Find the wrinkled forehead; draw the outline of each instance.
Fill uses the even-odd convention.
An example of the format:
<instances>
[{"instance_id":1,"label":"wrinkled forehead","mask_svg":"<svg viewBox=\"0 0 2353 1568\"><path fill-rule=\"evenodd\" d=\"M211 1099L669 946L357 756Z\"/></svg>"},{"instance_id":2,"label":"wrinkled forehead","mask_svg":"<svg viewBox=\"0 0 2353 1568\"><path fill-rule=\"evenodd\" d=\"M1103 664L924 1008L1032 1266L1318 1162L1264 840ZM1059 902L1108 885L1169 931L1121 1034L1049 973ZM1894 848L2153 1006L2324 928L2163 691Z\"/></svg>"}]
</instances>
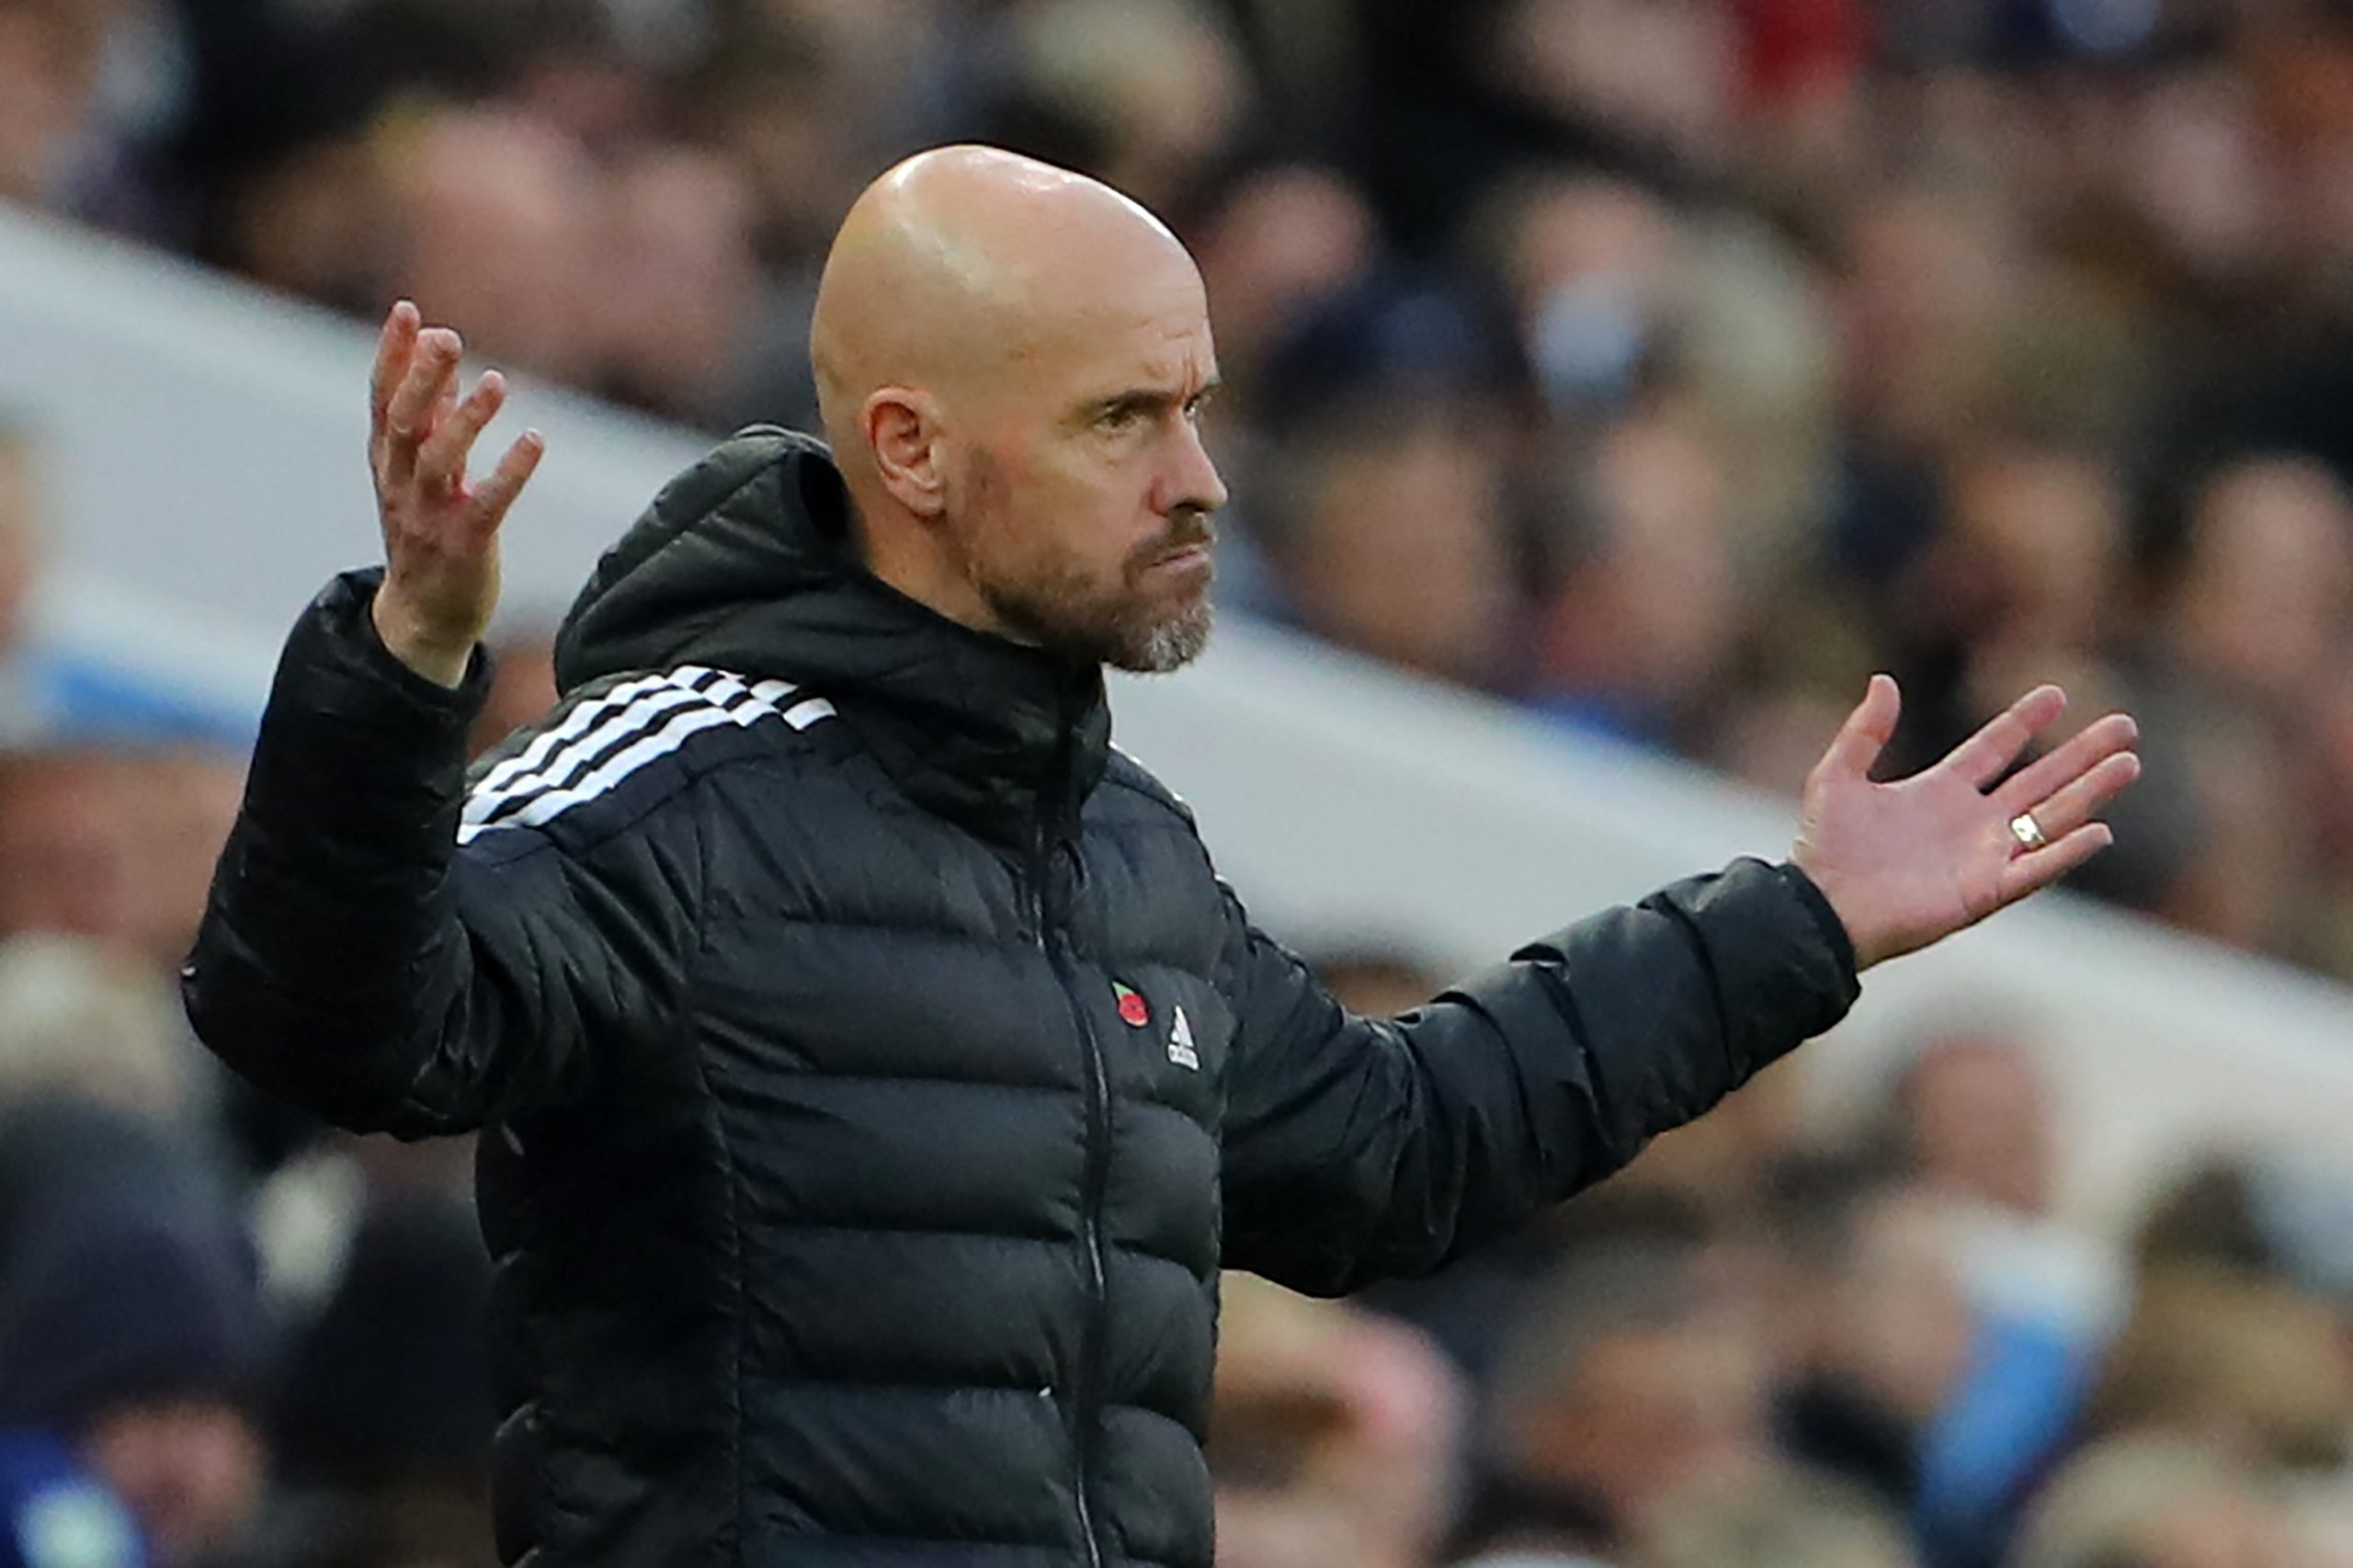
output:
<instances>
[{"instance_id":1,"label":"wrinkled forehead","mask_svg":"<svg viewBox=\"0 0 2353 1568\"><path fill-rule=\"evenodd\" d=\"M1148 387L1190 393L1216 372L1205 290L1198 271L1182 251L1156 248L1088 263L1083 256L1053 258L1023 282L1025 307L1007 326L1012 370L1032 388L1057 395Z\"/></svg>"}]
</instances>

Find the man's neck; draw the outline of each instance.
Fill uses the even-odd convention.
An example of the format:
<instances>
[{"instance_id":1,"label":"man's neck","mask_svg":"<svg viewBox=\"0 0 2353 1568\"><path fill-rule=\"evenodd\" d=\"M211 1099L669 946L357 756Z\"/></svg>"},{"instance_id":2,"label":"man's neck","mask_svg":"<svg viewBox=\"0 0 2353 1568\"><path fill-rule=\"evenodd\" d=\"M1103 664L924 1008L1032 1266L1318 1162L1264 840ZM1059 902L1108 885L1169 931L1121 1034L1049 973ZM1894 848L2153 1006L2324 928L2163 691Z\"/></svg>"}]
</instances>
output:
<instances>
[{"instance_id":1,"label":"man's neck","mask_svg":"<svg viewBox=\"0 0 2353 1568\"><path fill-rule=\"evenodd\" d=\"M853 552L869 573L901 594L959 625L1011 642L1026 641L1012 634L990 608L961 559L951 558L921 520L901 517L887 517L878 528L853 498L850 507L849 537Z\"/></svg>"}]
</instances>

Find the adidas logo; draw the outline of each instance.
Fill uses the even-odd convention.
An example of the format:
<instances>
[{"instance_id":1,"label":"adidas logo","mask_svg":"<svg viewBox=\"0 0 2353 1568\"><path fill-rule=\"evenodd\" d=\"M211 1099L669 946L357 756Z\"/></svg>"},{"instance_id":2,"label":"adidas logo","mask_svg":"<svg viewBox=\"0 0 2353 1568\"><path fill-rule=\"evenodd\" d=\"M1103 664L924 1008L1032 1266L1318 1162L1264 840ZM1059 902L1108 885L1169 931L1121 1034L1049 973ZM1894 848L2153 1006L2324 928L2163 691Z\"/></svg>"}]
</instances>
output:
<instances>
[{"instance_id":1,"label":"adidas logo","mask_svg":"<svg viewBox=\"0 0 2353 1568\"><path fill-rule=\"evenodd\" d=\"M1188 1070L1199 1071L1200 1062L1188 1017L1182 1006L1175 1007L1167 1049L1168 1060Z\"/></svg>"}]
</instances>

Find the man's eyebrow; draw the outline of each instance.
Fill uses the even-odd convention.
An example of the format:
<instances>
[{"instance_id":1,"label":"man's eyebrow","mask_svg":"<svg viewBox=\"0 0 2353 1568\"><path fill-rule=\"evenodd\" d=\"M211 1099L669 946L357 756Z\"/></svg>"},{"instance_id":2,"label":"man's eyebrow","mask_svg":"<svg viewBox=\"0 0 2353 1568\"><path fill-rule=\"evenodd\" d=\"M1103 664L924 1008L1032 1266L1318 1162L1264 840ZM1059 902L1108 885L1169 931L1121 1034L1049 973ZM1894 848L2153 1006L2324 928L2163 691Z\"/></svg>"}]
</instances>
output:
<instances>
[{"instance_id":1,"label":"man's eyebrow","mask_svg":"<svg viewBox=\"0 0 2353 1568\"><path fill-rule=\"evenodd\" d=\"M1213 373L1196 392L1187 394L1167 386L1131 387L1088 400L1083 406L1090 415L1097 415L1197 403L1222 385L1222 375Z\"/></svg>"},{"instance_id":2,"label":"man's eyebrow","mask_svg":"<svg viewBox=\"0 0 2353 1568\"><path fill-rule=\"evenodd\" d=\"M1116 392L1089 400L1084 406L1091 414L1124 413L1168 406L1178 402L1178 393L1165 387L1136 387Z\"/></svg>"}]
</instances>

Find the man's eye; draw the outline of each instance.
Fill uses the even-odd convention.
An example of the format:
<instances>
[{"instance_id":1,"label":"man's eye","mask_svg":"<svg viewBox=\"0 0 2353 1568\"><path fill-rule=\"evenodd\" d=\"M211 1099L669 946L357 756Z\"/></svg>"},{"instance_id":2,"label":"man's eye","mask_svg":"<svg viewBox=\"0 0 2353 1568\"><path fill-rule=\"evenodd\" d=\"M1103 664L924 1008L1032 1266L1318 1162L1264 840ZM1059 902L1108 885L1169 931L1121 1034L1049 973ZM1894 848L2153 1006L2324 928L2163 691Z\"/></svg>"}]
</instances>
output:
<instances>
[{"instance_id":1,"label":"man's eye","mask_svg":"<svg viewBox=\"0 0 2353 1568\"><path fill-rule=\"evenodd\" d=\"M1134 426L1139 420L1140 411L1134 404L1121 404L1108 409L1098 417L1097 426L1106 430L1120 430Z\"/></svg>"}]
</instances>

